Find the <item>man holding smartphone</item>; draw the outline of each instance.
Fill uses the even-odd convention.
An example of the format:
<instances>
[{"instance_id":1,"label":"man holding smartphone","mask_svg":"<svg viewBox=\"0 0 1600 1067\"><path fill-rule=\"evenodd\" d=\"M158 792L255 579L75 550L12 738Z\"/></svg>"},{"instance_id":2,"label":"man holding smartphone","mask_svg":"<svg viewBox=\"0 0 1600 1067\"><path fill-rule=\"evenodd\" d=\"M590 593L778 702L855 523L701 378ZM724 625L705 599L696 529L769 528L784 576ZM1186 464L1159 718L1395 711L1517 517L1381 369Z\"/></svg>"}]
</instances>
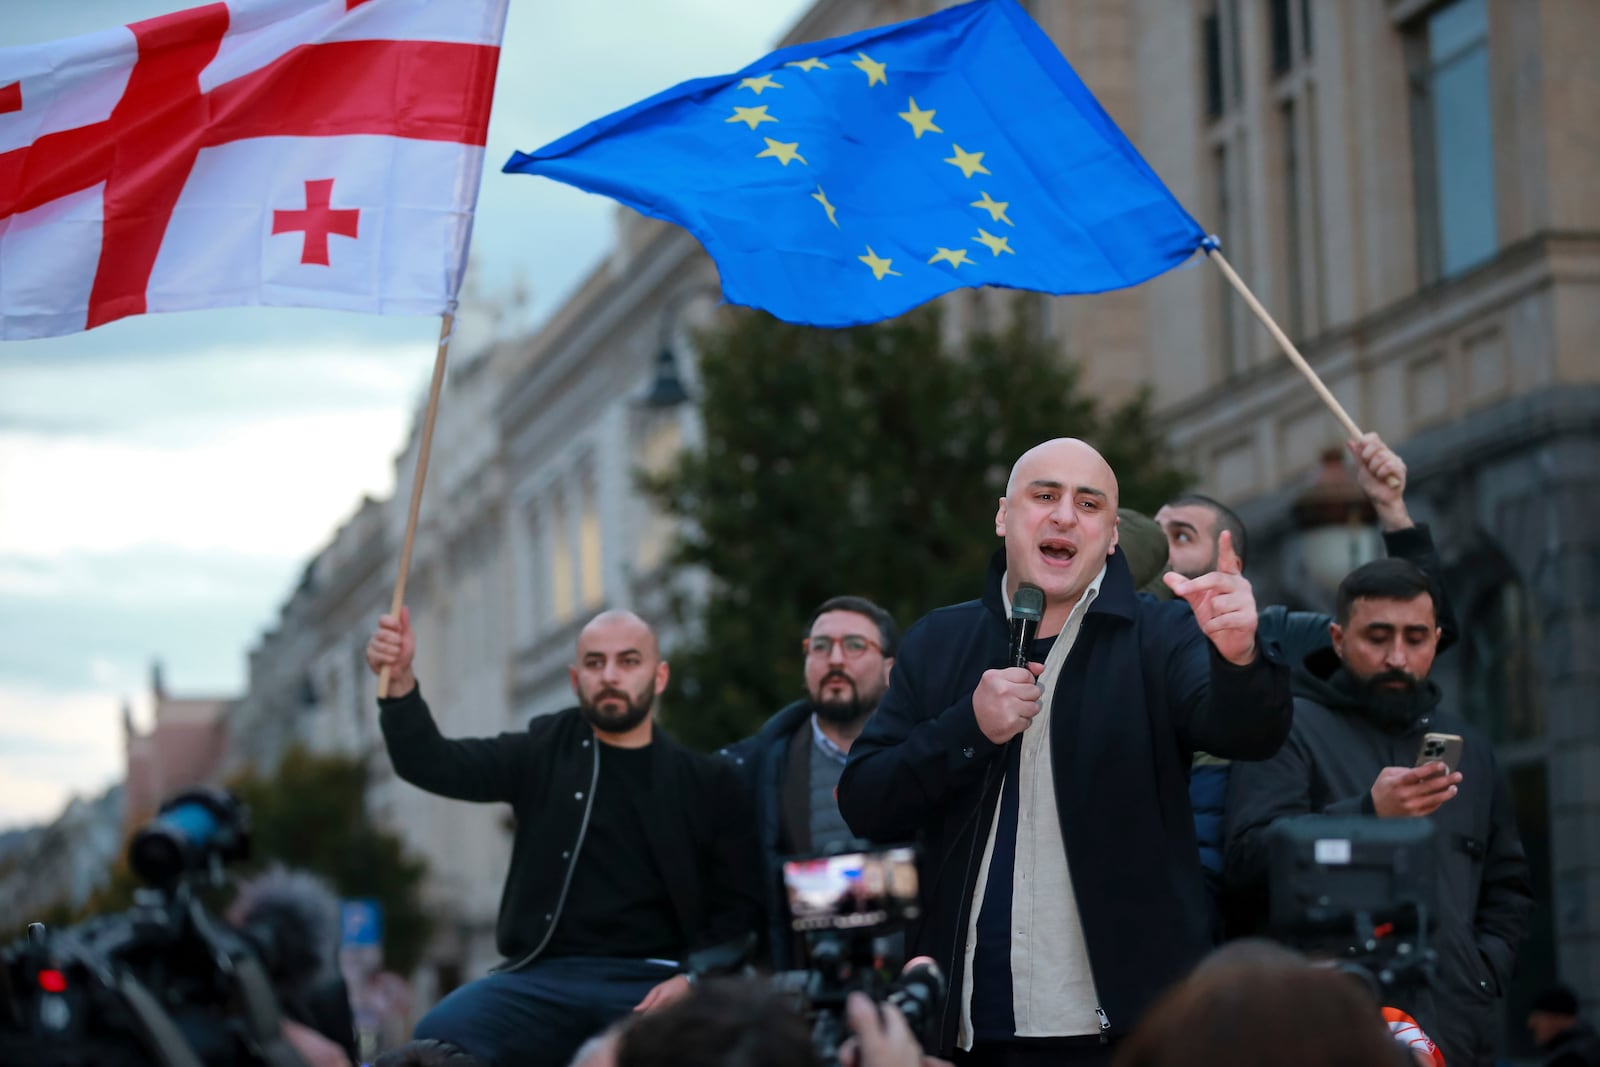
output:
<instances>
[{"instance_id":1,"label":"man holding smartphone","mask_svg":"<svg viewBox=\"0 0 1600 1067\"><path fill-rule=\"evenodd\" d=\"M1494 1063L1494 1025L1532 904L1528 868L1505 787L1488 740L1462 720L1439 711L1441 691L1428 677L1439 645L1435 585L1426 573L1405 560L1384 558L1356 569L1340 584L1328 655L1307 657L1305 674L1297 673L1294 721L1288 741L1271 760L1235 766L1228 795L1226 875L1230 884L1246 889L1264 882L1268 864L1267 830L1279 820L1305 814L1366 815L1382 818L1429 818L1434 824L1438 924L1432 938L1440 959L1435 982L1405 1007L1438 1043L1450 1067Z\"/></svg>"}]
</instances>

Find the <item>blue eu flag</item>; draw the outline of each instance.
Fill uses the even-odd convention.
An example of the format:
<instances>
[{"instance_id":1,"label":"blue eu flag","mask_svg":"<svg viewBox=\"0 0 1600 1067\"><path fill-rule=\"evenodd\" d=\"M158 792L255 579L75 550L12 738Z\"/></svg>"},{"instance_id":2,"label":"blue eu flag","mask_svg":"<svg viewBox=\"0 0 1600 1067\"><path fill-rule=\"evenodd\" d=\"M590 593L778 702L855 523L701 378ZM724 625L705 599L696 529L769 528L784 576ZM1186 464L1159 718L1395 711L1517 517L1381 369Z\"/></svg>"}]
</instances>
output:
<instances>
[{"instance_id":1,"label":"blue eu flag","mask_svg":"<svg viewBox=\"0 0 1600 1067\"><path fill-rule=\"evenodd\" d=\"M619 200L635 210L682 226L699 239L718 266L726 299L798 323L840 327L893 317L957 287L991 285L1058 293L1088 293L1135 285L1182 263L1206 237L1114 124L1049 39L1012 0L978 0L914 21L780 50L731 75L690 81L596 121L532 153L516 153L503 169L548 177Z\"/></svg>"}]
</instances>

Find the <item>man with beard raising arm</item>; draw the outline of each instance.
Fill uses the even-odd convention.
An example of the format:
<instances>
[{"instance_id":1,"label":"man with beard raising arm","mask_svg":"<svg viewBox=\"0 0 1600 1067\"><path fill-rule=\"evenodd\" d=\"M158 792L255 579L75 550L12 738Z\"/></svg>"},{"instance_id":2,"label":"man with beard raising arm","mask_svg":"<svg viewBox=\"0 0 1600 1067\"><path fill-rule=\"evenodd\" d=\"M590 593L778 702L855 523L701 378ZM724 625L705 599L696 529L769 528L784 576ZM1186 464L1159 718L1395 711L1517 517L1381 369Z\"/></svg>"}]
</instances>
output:
<instances>
[{"instance_id":1,"label":"man with beard raising arm","mask_svg":"<svg viewBox=\"0 0 1600 1067\"><path fill-rule=\"evenodd\" d=\"M411 669L416 644L406 611L384 617L366 652L372 671L391 670L390 697L379 701L385 743L398 776L425 790L459 800L509 803L515 816L515 836L497 924L497 945L507 959L489 975L455 990L419 1021L414 1036L457 1046L489 1064L565 1065L582 1042L621 1016L662 1006L688 992L687 953L738 938L758 922L753 821L732 768L724 761L688 751L655 726L653 712L670 674L650 626L629 611L605 611L581 630L569 678L579 706L533 719L524 731L476 740L441 737Z\"/></svg>"},{"instance_id":2,"label":"man with beard raising arm","mask_svg":"<svg viewBox=\"0 0 1600 1067\"><path fill-rule=\"evenodd\" d=\"M1495 1022L1532 906L1529 871L1507 792L1488 739L1458 718L1440 711L1441 690L1428 678L1440 640L1434 583L1425 572L1405 560L1387 559L1366 564L1347 575L1338 591L1328 654L1307 656L1306 672L1296 672L1294 715L1290 737L1275 756L1261 763L1235 765L1228 793L1226 875L1230 884L1247 886L1267 879L1270 828L1282 819L1311 814L1429 819L1434 825L1436 924L1431 936L1439 964L1431 985L1398 1002L1437 1043L1450 1067L1493 1065ZM1416 767L1426 733L1455 734L1465 739L1458 767L1433 760Z\"/></svg>"},{"instance_id":3,"label":"man with beard raising arm","mask_svg":"<svg viewBox=\"0 0 1600 1067\"><path fill-rule=\"evenodd\" d=\"M818 606L803 634L801 644L807 697L779 710L755 735L721 751L740 766L756 806L768 923L766 948L773 968L783 971L795 965L781 866L784 857L839 849L854 840L838 809L835 792L848 752L887 688L899 632L891 615L872 601L856 596L837 596Z\"/></svg>"}]
</instances>

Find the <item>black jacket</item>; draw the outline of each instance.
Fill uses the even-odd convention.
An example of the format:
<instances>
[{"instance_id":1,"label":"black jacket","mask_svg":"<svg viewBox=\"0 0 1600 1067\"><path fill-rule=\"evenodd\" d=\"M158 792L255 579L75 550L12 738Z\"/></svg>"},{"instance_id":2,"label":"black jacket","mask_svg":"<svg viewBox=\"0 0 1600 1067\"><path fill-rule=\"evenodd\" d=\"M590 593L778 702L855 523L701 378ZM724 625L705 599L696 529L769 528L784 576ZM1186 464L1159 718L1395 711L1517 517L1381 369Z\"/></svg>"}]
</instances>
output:
<instances>
[{"instance_id":1,"label":"black jacket","mask_svg":"<svg viewBox=\"0 0 1600 1067\"><path fill-rule=\"evenodd\" d=\"M1288 740L1272 760L1235 768L1229 786L1226 873L1230 886L1258 890L1268 871L1267 829L1278 820L1304 814L1374 815L1370 789L1383 767L1413 765L1425 731L1453 733L1463 736L1460 792L1429 817L1435 826L1438 926L1432 938L1440 961L1433 989L1403 1004L1437 1043L1451 1067L1491 1064L1497 1004L1508 982L1532 904L1528 865L1518 836L1507 792L1488 739L1460 719L1430 711L1408 727L1389 732L1368 718L1358 698L1332 680L1339 661L1330 654L1307 661L1314 672L1297 672L1294 723Z\"/></svg>"},{"instance_id":2,"label":"black jacket","mask_svg":"<svg viewBox=\"0 0 1600 1067\"><path fill-rule=\"evenodd\" d=\"M812 705L805 699L790 704L773 715L757 733L718 752L738 768L747 792L753 800L760 853L763 899L767 915L763 939L763 953L773 970L786 970L794 965L786 890L783 883L781 865L783 857L801 850L797 844L786 839L783 800L789 747L797 730L806 729L808 742Z\"/></svg>"},{"instance_id":3,"label":"black jacket","mask_svg":"<svg viewBox=\"0 0 1600 1067\"><path fill-rule=\"evenodd\" d=\"M1289 670L1270 649L1243 669L1223 660L1200 631L1186 603L1136 594L1121 551L1111 557L1099 594L1087 612L1052 697L1051 748L1061 826L1097 991L1113 1033L1128 1033L1158 993L1182 976L1209 948L1207 911L1187 793L1188 769L1196 748L1241 760L1271 756L1289 731ZM935 610L917 623L903 639L887 693L851 750L839 787L840 809L854 832L880 842L917 839L921 845L924 915L909 937L908 952L932 955L951 981L943 1008L941 1049L954 1047L959 1020L961 963L981 854L999 797L1005 749L985 738L975 719L971 696L984 671L1007 664L1008 628L1001 595L1003 551L992 562L982 599Z\"/></svg>"},{"instance_id":4,"label":"black jacket","mask_svg":"<svg viewBox=\"0 0 1600 1067\"><path fill-rule=\"evenodd\" d=\"M380 701L380 722L394 770L401 778L430 792L460 800L510 803L516 817L515 837L497 924L497 945L512 970L538 957L559 919L571 875L583 842L599 771L598 742L577 708L534 718L523 732L476 739L447 739L441 736L418 687L406 696ZM753 819L732 767L725 761L692 752L677 743L657 725L653 733L651 793L637 805L687 946L694 950L733 940L756 928L760 909L755 880L756 860Z\"/></svg>"}]
</instances>

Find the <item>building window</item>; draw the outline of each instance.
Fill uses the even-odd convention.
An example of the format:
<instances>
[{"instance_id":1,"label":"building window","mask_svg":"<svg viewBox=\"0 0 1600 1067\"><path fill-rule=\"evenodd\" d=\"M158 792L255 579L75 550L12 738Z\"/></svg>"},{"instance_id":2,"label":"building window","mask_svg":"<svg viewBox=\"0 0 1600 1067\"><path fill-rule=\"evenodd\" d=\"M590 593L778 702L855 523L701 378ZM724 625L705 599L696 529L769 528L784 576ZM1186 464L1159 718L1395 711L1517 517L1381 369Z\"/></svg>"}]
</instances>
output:
<instances>
[{"instance_id":1,"label":"building window","mask_svg":"<svg viewBox=\"0 0 1600 1067\"><path fill-rule=\"evenodd\" d=\"M1268 0L1272 50L1273 89L1278 106L1277 150L1281 188L1282 225L1275 230L1281 243L1275 253L1284 265L1281 274L1288 333L1297 340L1312 336L1321 328L1321 254L1315 102L1315 70L1312 63L1310 7L1291 0Z\"/></svg>"},{"instance_id":2,"label":"building window","mask_svg":"<svg viewBox=\"0 0 1600 1067\"><path fill-rule=\"evenodd\" d=\"M558 625L568 622L576 613L576 594L574 576L574 559L570 518L564 502L560 497L554 497L548 512L549 523L548 529L550 592L549 603L552 623Z\"/></svg>"},{"instance_id":3,"label":"building window","mask_svg":"<svg viewBox=\"0 0 1600 1067\"><path fill-rule=\"evenodd\" d=\"M583 606L587 609L597 608L604 599L603 550L602 528L596 492L592 482L585 481L583 491L579 533L579 551L581 594Z\"/></svg>"},{"instance_id":4,"label":"building window","mask_svg":"<svg viewBox=\"0 0 1600 1067\"><path fill-rule=\"evenodd\" d=\"M1247 124L1246 119L1240 0L1213 0L1201 21L1201 41L1205 82L1204 93L1209 121L1208 140L1212 158L1212 206L1217 237L1236 270L1249 276L1246 159ZM1215 321L1212 337L1217 355L1213 364L1222 379L1231 377L1246 369L1251 335L1246 318L1249 312L1217 271L1212 281Z\"/></svg>"},{"instance_id":5,"label":"building window","mask_svg":"<svg viewBox=\"0 0 1600 1067\"><path fill-rule=\"evenodd\" d=\"M1423 17L1408 36L1412 129L1418 226L1420 275L1425 283L1453 276L1491 257L1497 244L1486 0L1455 0Z\"/></svg>"},{"instance_id":6,"label":"building window","mask_svg":"<svg viewBox=\"0 0 1600 1067\"><path fill-rule=\"evenodd\" d=\"M653 421L641 436L638 448L638 469L644 475L658 477L666 472L676 460L683 444L682 426L676 417L664 417ZM639 573L648 574L657 569L665 560L674 530L673 521L647 501L642 504L646 513L640 526L634 562Z\"/></svg>"},{"instance_id":7,"label":"building window","mask_svg":"<svg viewBox=\"0 0 1600 1067\"><path fill-rule=\"evenodd\" d=\"M1538 740L1546 735L1546 721L1538 684L1536 621L1525 585L1520 580L1509 578L1483 588L1468 600L1462 620L1461 657L1463 713L1497 745ZM1485 562L1484 571L1493 565Z\"/></svg>"}]
</instances>

